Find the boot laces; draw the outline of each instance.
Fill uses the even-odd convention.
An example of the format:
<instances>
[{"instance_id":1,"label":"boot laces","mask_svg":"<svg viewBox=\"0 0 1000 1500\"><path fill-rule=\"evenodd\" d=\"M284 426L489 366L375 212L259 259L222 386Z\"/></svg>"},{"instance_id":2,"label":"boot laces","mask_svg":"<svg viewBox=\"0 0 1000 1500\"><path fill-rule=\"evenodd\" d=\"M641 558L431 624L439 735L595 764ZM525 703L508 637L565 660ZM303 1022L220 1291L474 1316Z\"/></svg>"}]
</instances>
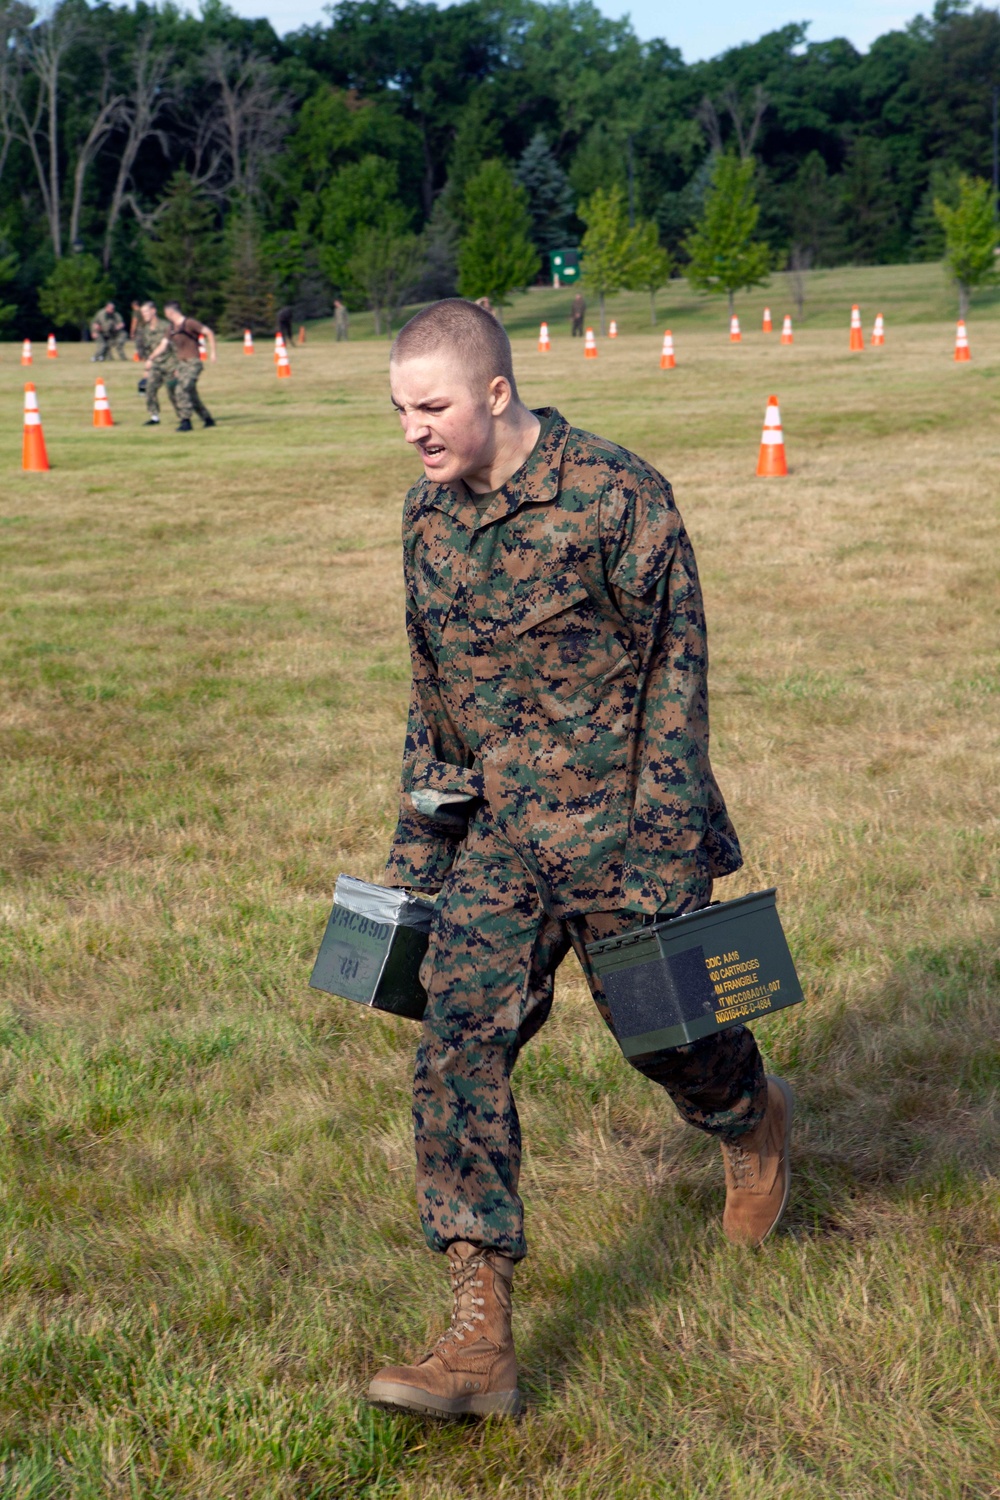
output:
<instances>
[{"instance_id":1,"label":"boot laces","mask_svg":"<svg viewBox=\"0 0 1000 1500\"><path fill-rule=\"evenodd\" d=\"M734 1186L738 1188L753 1188L755 1155L739 1143L725 1144L726 1155L732 1174Z\"/></svg>"},{"instance_id":2,"label":"boot laces","mask_svg":"<svg viewBox=\"0 0 1000 1500\"><path fill-rule=\"evenodd\" d=\"M465 1262L451 1265L453 1308L451 1324L444 1334L436 1341L435 1347L454 1341L463 1342L467 1333L476 1333L475 1324L485 1322L486 1318L485 1312L478 1310L485 1307L485 1297L475 1295L483 1290L481 1275L484 1265L483 1256L476 1256Z\"/></svg>"}]
</instances>

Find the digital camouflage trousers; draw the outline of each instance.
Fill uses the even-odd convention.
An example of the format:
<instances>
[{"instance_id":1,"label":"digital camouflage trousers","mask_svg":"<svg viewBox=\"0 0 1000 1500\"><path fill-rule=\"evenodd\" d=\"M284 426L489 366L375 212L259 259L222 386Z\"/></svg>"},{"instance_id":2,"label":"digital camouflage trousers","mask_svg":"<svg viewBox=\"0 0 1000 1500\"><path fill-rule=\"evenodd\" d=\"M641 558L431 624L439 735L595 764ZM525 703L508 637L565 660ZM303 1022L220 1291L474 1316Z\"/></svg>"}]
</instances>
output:
<instances>
[{"instance_id":1,"label":"digital camouflage trousers","mask_svg":"<svg viewBox=\"0 0 1000 1500\"><path fill-rule=\"evenodd\" d=\"M160 417L159 392L162 386L166 386L167 393L175 409L178 410L176 395L176 383L174 371L166 369L160 363L154 363L146 377L145 395L147 411L151 417Z\"/></svg>"},{"instance_id":2,"label":"digital camouflage trousers","mask_svg":"<svg viewBox=\"0 0 1000 1500\"><path fill-rule=\"evenodd\" d=\"M180 419L189 420L196 413L203 421L210 418L210 414L201 399L197 389L197 383L202 371L202 363L200 359L181 359L176 366L174 402Z\"/></svg>"},{"instance_id":3,"label":"digital camouflage trousers","mask_svg":"<svg viewBox=\"0 0 1000 1500\"><path fill-rule=\"evenodd\" d=\"M518 1193L522 1136L510 1078L520 1050L544 1025L552 1006L555 971L572 946L580 959L599 1012L610 1027L610 1016L583 945L641 925L642 917L617 911L559 920L545 914L529 873L483 807L478 813L437 898L428 951L420 975L429 996L416 1061L413 1099L419 1212L428 1245L443 1252L456 1239L497 1249L517 1259L526 1255L522 1203ZM761 1121L767 1096L763 1064L752 1034L744 1027L734 1027L633 1066L667 1091L685 1122L724 1139L736 1139ZM688 906L701 906L710 898L710 881L703 895Z\"/></svg>"},{"instance_id":4,"label":"digital camouflage trousers","mask_svg":"<svg viewBox=\"0 0 1000 1500\"><path fill-rule=\"evenodd\" d=\"M120 360L124 361L128 359L126 348L127 334L123 329L116 333L108 333L100 332L95 336L96 350L94 358L99 361L110 359L112 354L116 353Z\"/></svg>"}]
</instances>

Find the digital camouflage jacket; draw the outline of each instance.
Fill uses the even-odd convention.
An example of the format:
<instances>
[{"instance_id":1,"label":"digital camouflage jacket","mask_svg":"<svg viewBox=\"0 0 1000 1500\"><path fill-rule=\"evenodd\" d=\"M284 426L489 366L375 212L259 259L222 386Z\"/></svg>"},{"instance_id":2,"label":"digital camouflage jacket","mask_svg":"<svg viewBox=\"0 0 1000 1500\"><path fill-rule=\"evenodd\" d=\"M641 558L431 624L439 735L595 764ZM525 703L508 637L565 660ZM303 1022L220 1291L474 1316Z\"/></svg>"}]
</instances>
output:
<instances>
[{"instance_id":1,"label":"digital camouflage jacket","mask_svg":"<svg viewBox=\"0 0 1000 1500\"><path fill-rule=\"evenodd\" d=\"M144 324L142 329L144 346L140 353L142 358L149 358L165 337L169 339L172 333L172 326L167 319L158 316L148 324ZM154 359L154 364L169 372L176 368L177 358L172 343L168 343L166 349ZM138 346L138 329L136 342Z\"/></svg>"},{"instance_id":2,"label":"digital camouflage jacket","mask_svg":"<svg viewBox=\"0 0 1000 1500\"><path fill-rule=\"evenodd\" d=\"M706 628L694 555L666 480L642 460L609 442L572 428L560 415L542 409L543 434L532 455L497 494L481 518L466 490L422 480L406 495L403 526L406 615L412 667L411 701L403 761L400 812L386 876L393 884L435 890L450 867L471 799L485 797L500 831L529 868L545 906L555 917L620 908L651 915L740 867L740 848L709 763Z\"/></svg>"}]
</instances>

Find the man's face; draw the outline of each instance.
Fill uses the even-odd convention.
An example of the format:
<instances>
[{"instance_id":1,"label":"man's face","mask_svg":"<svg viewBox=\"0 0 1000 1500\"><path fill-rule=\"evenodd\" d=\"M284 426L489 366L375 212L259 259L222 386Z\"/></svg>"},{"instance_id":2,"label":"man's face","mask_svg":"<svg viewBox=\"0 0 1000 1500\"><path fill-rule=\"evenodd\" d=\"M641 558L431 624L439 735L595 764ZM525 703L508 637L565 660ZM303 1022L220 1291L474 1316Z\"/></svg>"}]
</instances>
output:
<instances>
[{"instance_id":1,"label":"man's face","mask_svg":"<svg viewBox=\"0 0 1000 1500\"><path fill-rule=\"evenodd\" d=\"M151 303L146 303L141 306L140 312L143 319L146 323L150 323L156 318L156 307Z\"/></svg>"},{"instance_id":2,"label":"man's face","mask_svg":"<svg viewBox=\"0 0 1000 1500\"><path fill-rule=\"evenodd\" d=\"M469 376L455 355L443 350L418 358L406 359L390 364L391 401L399 414L405 439L419 452L427 478L446 485L489 468L495 445L495 417L507 403L504 399L498 409L495 380L491 385Z\"/></svg>"},{"instance_id":3,"label":"man's face","mask_svg":"<svg viewBox=\"0 0 1000 1500\"><path fill-rule=\"evenodd\" d=\"M165 314L172 325L177 326L183 321L183 316L177 308L170 307L165 309Z\"/></svg>"}]
</instances>

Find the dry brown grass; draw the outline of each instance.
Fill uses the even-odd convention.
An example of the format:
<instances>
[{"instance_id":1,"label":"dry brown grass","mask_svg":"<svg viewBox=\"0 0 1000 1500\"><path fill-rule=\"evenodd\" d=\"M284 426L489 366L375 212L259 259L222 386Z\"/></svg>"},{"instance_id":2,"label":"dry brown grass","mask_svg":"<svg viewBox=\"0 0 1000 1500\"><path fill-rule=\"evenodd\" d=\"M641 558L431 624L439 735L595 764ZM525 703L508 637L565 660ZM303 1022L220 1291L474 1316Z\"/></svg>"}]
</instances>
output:
<instances>
[{"instance_id":1,"label":"dry brown grass","mask_svg":"<svg viewBox=\"0 0 1000 1500\"><path fill-rule=\"evenodd\" d=\"M884 350L851 359L843 332L805 332L792 350L690 330L678 344L679 370L660 374L657 337L627 336L588 366L564 337L544 361L526 339L515 348L525 395L641 452L670 476L700 557L712 629L714 761L749 857L726 894L774 882L811 1003L758 1029L770 1061L794 1080L801 1108L788 1230L762 1255L736 1253L721 1240L718 1160L620 1060L568 965L551 1024L518 1065L531 1255L519 1279L518 1330L530 1411L513 1427L434 1429L366 1412L358 1396L377 1361L420 1344L444 1311L440 1271L423 1249L413 1205L407 1107L413 1031L310 992L305 984L337 871L377 877L389 835L407 686L397 561L400 498L414 471L387 406L383 345L307 346L284 390L263 351L251 362L229 347L204 386L220 427L188 438L142 430L132 367L105 367L118 429L89 429L90 367L77 348L34 368L54 472L42 479L16 473L21 372L3 351L0 534L3 551L0 840L2 1322L0 1445L4 1496L324 1497L819 1500L1000 1495L997 926L997 381L1000 359L981 332L971 367L953 367L947 325L897 326ZM779 394L793 474L779 483L753 478L764 401Z\"/></svg>"}]
</instances>

